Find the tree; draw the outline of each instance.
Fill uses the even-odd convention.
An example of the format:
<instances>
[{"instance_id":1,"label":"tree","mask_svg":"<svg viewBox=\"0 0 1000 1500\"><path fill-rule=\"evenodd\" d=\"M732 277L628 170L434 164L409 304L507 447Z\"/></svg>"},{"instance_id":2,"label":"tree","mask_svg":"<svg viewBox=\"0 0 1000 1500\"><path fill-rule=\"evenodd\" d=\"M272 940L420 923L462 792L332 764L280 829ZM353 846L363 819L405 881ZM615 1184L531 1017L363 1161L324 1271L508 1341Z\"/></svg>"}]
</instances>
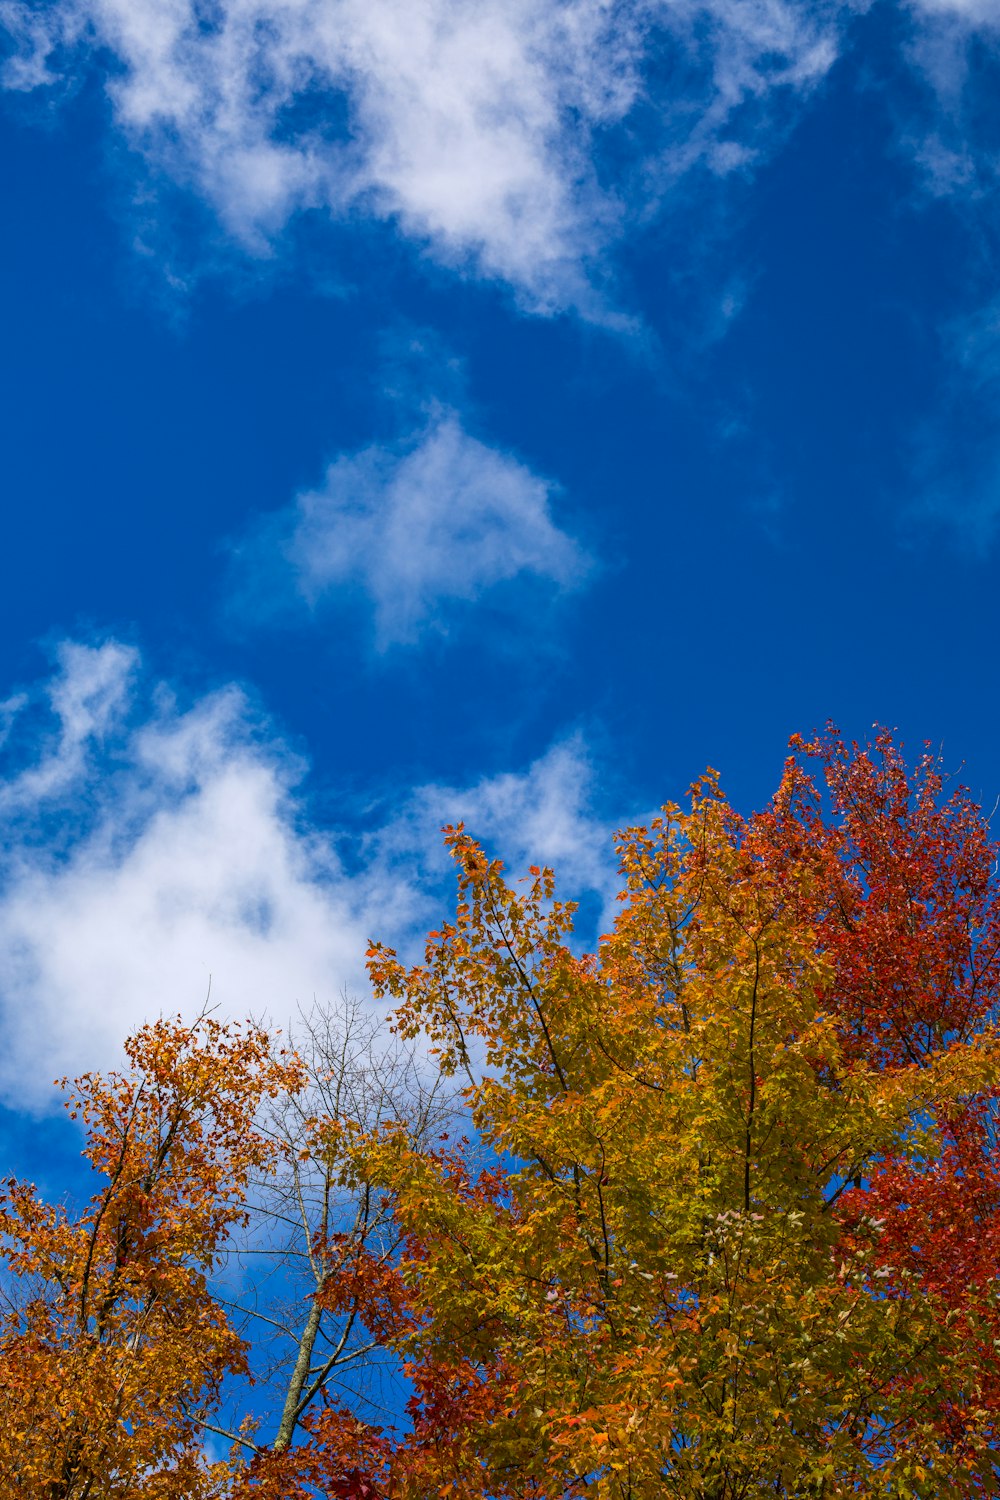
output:
<instances>
[{"instance_id":1,"label":"tree","mask_svg":"<svg viewBox=\"0 0 1000 1500\"><path fill-rule=\"evenodd\" d=\"M477 1151L422 1152L397 1129L358 1144L356 1159L389 1195L405 1248L396 1296L408 1326L397 1342L410 1362L412 1430L392 1458L393 1495L657 1497L664 1493L724 1500L760 1495L967 1495L996 1493L998 1199L994 1120L1000 1047L994 1022L1000 926L995 859L981 816L960 787L945 797L939 765L927 754L910 777L888 735L865 751L830 736L796 746L772 805L758 817L740 819L710 775L693 789L690 811L676 809L620 838L623 910L595 957L571 952L572 906L555 901L551 873L535 869L519 894L460 827L447 835L460 876L456 919L429 937L425 963L409 970L378 945L370 957L377 991L394 996L402 1034L428 1038L446 1071L465 1070ZM826 773L825 799L805 768L813 757Z\"/></svg>"},{"instance_id":2,"label":"tree","mask_svg":"<svg viewBox=\"0 0 1000 1500\"><path fill-rule=\"evenodd\" d=\"M41 1500L113 1499L188 1500L223 1492L229 1466L206 1463L201 1442L204 1417L215 1407L225 1375L245 1367L245 1348L207 1284L232 1231L245 1220L247 1183L274 1161L274 1148L255 1123L262 1099L301 1088L303 1073L295 1059L273 1055L270 1037L255 1028L225 1028L207 1015L191 1026L162 1021L144 1027L125 1044L131 1070L102 1079L92 1074L77 1079L69 1110L87 1130L86 1158L105 1181L79 1218L38 1200L31 1185L10 1180L0 1194L1 1251L21 1296L10 1299L0 1329L0 1470L5 1492Z\"/></svg>"},{"instance_id":3,"label":"tree","mask_svg":"<svg viewBox=\"0 0 1000 1500\"><path fill-rule=\"evenodd\" d=\"M387 1020L345 994L336 1005L304 1011L288 1039L305 1074L303 1087L271 1100L260 1123L276 1153L252 1192L252 1212L243 1237L229 1252L240 1265L240 1286L225 1306L251 1347L250 1367L256 1387L254 1405L264 1413L253 1429L240 1423L249 1395L243 1382L230 1382L222 1414L213 1420L212 1429L236 1442L252 1465L241 1477L259 1494L272 1491L284 1500L307 1469L324 1475L324 1489L331 1495L363 1458L370 1470L377 1445L372 1424L401 1405L399 1360L373 1319L373 1286L380 1276L391 1275L399 1251L398 1232L382 1196L363 1175L344 1181L342 1139L378 1131L384 1122L404 1127L416 1150L447 1125L455 1111L454 1093L414 1050L389 1032ZM295 1450L298 1440L320 1423L323 1444L313 1441L308 1456Z\"/></svg>"}]
</instances>

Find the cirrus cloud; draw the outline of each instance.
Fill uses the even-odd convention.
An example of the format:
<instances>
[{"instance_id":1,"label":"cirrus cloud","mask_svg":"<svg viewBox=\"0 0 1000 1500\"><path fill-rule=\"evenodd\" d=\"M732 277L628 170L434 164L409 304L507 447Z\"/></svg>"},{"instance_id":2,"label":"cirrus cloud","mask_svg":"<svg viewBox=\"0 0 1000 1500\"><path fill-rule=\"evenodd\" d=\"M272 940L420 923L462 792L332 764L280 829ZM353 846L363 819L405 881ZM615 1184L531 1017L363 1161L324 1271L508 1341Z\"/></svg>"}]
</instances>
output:
<instances>
[{"instance_id":1,"label":"cirrus cloud","mask_svg":"<svg viewBox=\"0 0 1000 1500\"><path fill-rule=\"evenodd\" d=\"M213 207L226 231L251 251L267 253L290 218L303 210L387 220L445 265L511 286L524 306L543 313L572 306L595 318L612 316L598 290L602 255L627 224L645 216L675 179L699 165L718 175L745 168L769 145L774 110L805 95L829 71L856 5L844 0L423 0L96 0L1 0L0 17L12 41L4 76L8 89L33 89L89 66L103 67L116 126L153 170L192 190Z\"/></svg>"}]
</instances>

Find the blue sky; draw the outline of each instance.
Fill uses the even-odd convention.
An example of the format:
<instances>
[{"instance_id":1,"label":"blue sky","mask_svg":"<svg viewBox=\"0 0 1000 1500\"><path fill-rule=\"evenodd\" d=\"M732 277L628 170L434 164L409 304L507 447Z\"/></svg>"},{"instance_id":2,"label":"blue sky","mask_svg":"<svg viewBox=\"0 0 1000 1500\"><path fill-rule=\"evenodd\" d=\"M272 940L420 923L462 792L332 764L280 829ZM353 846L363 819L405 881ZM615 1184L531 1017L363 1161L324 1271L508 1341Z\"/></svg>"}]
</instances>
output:
<instances>
[{"instance_id":1,"label":"blue sky","mask_svg":"<svg viewBox=\"0 0 1000 1500\"><path fill-rule=\"evenodd\" d=\"M292 1016L298 1003L359 987L369 935L412 949L445 901L439 825L460 816L514 867L551 861L593 935L615 887L609 830L682 793L707 763L746 810L774 789L788 735L833 720L862 737L876 720L937 744L989 809L1000 793L994 674L1000 520L1000 6L993 0L851 3L769 0L108 0L3 0L1 280L5 545L0 550L0 693L4 755L0 916L5 1042L0 1081L11 1153L27 1156L54 1074L113 1064L122 1035L149 1014L198 1010L208 986L225 1013Z\"/></svg>"}]
</instances>

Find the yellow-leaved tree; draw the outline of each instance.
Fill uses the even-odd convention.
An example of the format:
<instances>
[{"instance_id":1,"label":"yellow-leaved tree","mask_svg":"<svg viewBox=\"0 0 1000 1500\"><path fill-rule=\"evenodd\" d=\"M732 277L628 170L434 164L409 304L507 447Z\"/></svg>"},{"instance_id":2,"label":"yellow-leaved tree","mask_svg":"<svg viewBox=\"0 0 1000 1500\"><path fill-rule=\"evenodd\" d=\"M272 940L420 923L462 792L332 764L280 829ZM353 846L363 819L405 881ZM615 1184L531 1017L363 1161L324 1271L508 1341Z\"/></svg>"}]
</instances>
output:
<instances>
[{"instance_id":1,"label":"yellow-leaved tree","mask_svg":"<svg viewBox=\"0 0 1000 1500\"><path fill-rule=\"evenodd\" d=\"M976 1226L938 1193L971 1112L995 1112L1000 1044L991 1016L997 992L996 895L982 821L960 790L948 799L928 758L909 781L890 741L867 753L826 740L802 749L822 759L832 781L832 811L793 758L772 807L755 819L738 818L711 775L693 789L691 804L621 836L622 909L595 957L575 957L567 943L573 908L556 902L551 874L536 869L521 892L460 828L448 834L460 877L456 919L429 937L425 964L409 969L378 945L370 955L376 988L395 997L403 1033L426 1037L446 1069L466 1072L474 1144L431 1153L391 1130L355 1143L355 1158L390 1197L404 1245L397 1296L408 1326L398 1340L413 1377L412 1428L393 1458L390 1494L401 1497L605 1497L609 1500L826 1495L946 1496L996 1494L997 1271L969 1288L948 1280L929 1236L995 1235L1000 1201L992 1178L977 1198ZM993 1172L996 1136L987 1130L975 1150Z\"/></svg>"}]
</instances>

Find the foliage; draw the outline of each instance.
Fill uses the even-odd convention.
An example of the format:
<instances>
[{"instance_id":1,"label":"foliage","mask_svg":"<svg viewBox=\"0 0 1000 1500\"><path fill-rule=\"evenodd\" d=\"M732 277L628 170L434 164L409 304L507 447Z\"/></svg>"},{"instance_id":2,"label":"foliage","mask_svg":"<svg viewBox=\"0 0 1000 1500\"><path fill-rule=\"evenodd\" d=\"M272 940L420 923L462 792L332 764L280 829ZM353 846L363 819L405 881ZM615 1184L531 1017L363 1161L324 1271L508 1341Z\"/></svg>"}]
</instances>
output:
<instances>
[{"instance_id":1,"label":"foliage","mask_svg":"<svg viewBox=\"0 0 1000 1500\"><path fill-rule=\"evenodd\" d=\"M245 1190L251 1174L267 1167L274 1149L254 1126L262 1097L302 1086L298 1063L272 1056L269 1036L255 1029L224 1028L208 1016L192 1026L161 1021L142 1028L126 1045L129 1073L78 1078L69 1109L87 1130L86 1158L105 1182L79 1219L38 1200L30 1185L10 1180L0 1196L3 1254L23 1296L4 1316L0 1349L0 1469L7 1492L47 1500L109 1500L140 1495L161 1500L221 1493L226 1467L203 1463L200 1418L216 1404L223 1376L244 1366L244 1348L206 1284L233 1228L246 1218Z\"/></svg>"},{"instance_id":2,"label":"foliage","mask_svg":"<svg viewBox=\"0 0 1000 1500\"><path fill-rule=\"evenodd\" d=\"M270 1055L259 1032L232 1040L219 1028L147 1028L130 1044L134 1078L83 1081L92 1160L109 1184L78 1223L11 1183L2 1206L7 1259L26 1296L3 1330L6 1430L0 1434L0 1472L31 1497L223 1495L256 1500L527 1500L531 1497L736 1500L759 1496L978 1496L998 1493L1000 1172L996 1136L1000 1043L994 1020L1000 977L998 858L979 810L926 753L910 773L888 734L864 750L830 734L794 746L772 804L749 819L735 813L710 772L680 807L618 838L623 886L619 916L593 956L572 947L573 905L557 901L552 872L535 868L519 890L461 827L446 832L459 877L455 918L428 938L424 963L409 968L380 944L369 955L376 994L393 997L400 1044L428 1049L444 1076L462 1080L468 1140L434 1131L433 1091L414 1109L395 1085L360 1109L372 1073L305 1073L297 1059ZM229 1464L202 1463L196 1439L245 1353L205 1278L246 1207L247 1184L294 1148L311 1280L298 1320L280 1318L297 1352L269 1443L242 1427ZM335 1398L315 1349L324 1319L360 1358L388 1354L405 1360L411 1393L405 1430L388 1434ZM274 1091L295 1129L261 1134L259 1100ZM321 1212L306 1211L303 1182L315 1183Z\"/></svg>"},{"instance_id":3,"label":"foliage","mask_svg":"<svg viewBox=\"0 0 1000 1500\"><path fill-rule=\"evenodd\" d=\"M925 755L911 777L887 735L867 752L829 737L795 747L771 807L745 821L726 803L712 774L693 789L691 803L621 836L622 913L595 957L575 957L567 943L573 909L555 901L551 874L537 870L518 894L461 828L449 833L461 890L455 921L430 937L425 964L407 971L387 949L372 950L375 985L399 1000L399 1026L429 1037L446 1069L483 1067L466 1092L476 1133L496 1159L489 1171L412 1149L400 1132L365 1142L408 1241L402 1276L411 1325L405 1341L414 1379L413 1429L394 1465L399 1495L694 1497L827 1494L950 1495L996 1493L998 1179L995 1140L998 1041L992 1017L1000 975L1000 922L992 848L979 813L960 788L945 795L937 762ZM812 759L825 771L826 799L806 769Z\"/></svg>"}]
</instances>

